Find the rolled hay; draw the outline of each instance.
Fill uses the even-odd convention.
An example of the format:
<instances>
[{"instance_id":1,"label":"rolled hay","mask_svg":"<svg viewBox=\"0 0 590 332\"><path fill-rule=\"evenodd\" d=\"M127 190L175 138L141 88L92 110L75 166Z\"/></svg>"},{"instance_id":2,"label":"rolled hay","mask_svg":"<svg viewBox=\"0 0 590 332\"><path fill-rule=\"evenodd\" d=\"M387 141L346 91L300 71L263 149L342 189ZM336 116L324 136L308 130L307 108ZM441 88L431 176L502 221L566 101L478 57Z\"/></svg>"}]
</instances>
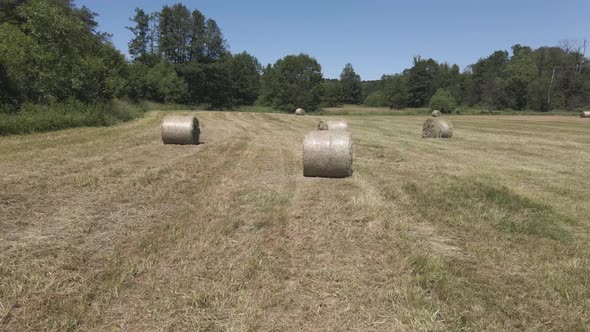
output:
<instances>
[{"instance_id":1,"label":"rolled hay","mask_svg":"<svg viewBox=\"0 0 590 332\"><path fill-rule=\"evenodd\" d=\"M590 111L582 111L580 115L583 118L590 118Z\"/></svg>"},{"instance_id":2,"label":"rolled hay","mask_svg":"<svg viewBox=\"0 0 590 332\"><path fill-rule=\"evenodd\" d=\"M423 127L422 138L442 138L447 139L452 137L453 131L453 124L449 121L438 118L428 118L424 123Z\"/></svg>"},{"instance_id":3,"label":"rolled hay","mask_svg":"<svg viewBox=\"0 0 590 332\"><path fill-rule=\"evenodd\" d=\"M327 130L329 131L315 131L311 132L305 136L303 144L303 175L306 177L342 178L351 176L353 172L352 165L353 158L352 151L352 142L350 134L346 132Z\"/></svg>"},{"instance_id":4,"label":"rolled hay","mask_svg":"<svg viewBox=\"0 0 590 332\"><path fill-rule=\"evenodd\" d=\"M320 120L318 124L318 130L322 131L323 130L328 130L328 127L326 122L322 120Z\"/></svg>"},{"instance_id":5,"label":"rolled hay","mask_svg":"<svg viewBox=\"0 0 590 332\"><path fill-rule=\"evenodd\" d=\"M305 110L301 108L298 108L297 110L296 108L295 115L301 115L299 116L305 115Z\"/></svg>"},{"instance_id":6,"label":"rolled hay","mask_svg":"<svg viewBox=\"0 0 590 332\"><path fill-rule=\"evenodd\" d=\"M198 144L199 142L200 131L199 122L195 116L186 116L170 115L164 117L161 124L162 138L164 144L176 144L185 145Z\"/></svg>"},{"instance_id":7,"label":"rolled hay","mask_svg":"<svg viewBox=\"0 0 590 332\"><path fill-rule=\"evenodd\" d=\"M344 131L348 131L348 126L346 121L342 120L330 120L326 121L320 121L318 124L318 130L327 130Z\"/></svg>"},{"instance_id":8,"label":"rolled hay","mask_svg":"<svg viewBox=\"0 0 590 332\"><path fill-rule=\"evenodd\" d=\"M434 117L438 117L442 115L442 114L439 110L435 110L432 112L432 116Z\"/></svg>"}]
</instances>

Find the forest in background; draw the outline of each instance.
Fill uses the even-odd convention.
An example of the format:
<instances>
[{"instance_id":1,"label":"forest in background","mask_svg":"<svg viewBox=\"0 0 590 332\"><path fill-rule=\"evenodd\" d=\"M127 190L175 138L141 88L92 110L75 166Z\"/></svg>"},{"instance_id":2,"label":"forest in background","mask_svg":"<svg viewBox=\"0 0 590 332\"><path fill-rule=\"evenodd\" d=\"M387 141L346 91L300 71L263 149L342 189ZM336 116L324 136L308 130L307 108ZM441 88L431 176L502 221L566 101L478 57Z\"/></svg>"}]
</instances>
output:
<instances>
[{"instance_id":1,"label":"forest in background","mask_svg":"<svg viewBox=\"0 0 590 332\"><path fill-rule=\"evenodd\" d=\"M88 8L75 6L71 0L1 0L0 7L0 134L53 130L69 127L107 125L142 115L141 101L191 105L209 109L235 109L245 105L268 106L280 111L292 111L300 106L309 111L345 104L361 104L399 109L422 107L436 108L449 113L460 107L500 110L576 110L590 106L590 61L586 56L586 41L562 41L558 46L534 48L515 44L510 51L498 50L462 70L457 66L418 56L414 57L413 66L397 74L385 75L377 81L363 81L351 64L346 64L339 79L324 79L319 61L307 54L288 55L272 64L264 66L252 55L247 52L232 54L217 21L181 4L167 5L157 12L149 13L140 8L136 9L128 27L134 37L129 43L129 60L113 46L107 33L99 31L95 14Z\"/></svg>"}]
</instances>

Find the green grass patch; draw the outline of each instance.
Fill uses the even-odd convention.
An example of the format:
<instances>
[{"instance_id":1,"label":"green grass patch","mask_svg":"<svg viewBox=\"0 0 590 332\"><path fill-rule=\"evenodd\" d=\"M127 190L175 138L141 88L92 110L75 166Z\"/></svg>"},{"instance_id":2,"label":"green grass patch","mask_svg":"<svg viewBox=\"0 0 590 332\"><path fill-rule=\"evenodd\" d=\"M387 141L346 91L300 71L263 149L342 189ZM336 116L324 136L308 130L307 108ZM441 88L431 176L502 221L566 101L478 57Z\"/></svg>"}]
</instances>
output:
<instances>
[{"instance_id":1,"label":"green grass patch","mask_svg":"<svg viewBox=\"0 0 590 332\"><path fill-rule=\"evenodd\" d=\"M116 100L108 103L85 104L78 101L72 101L65 103L57 103L49 105L24 104L18 112L14 114L0 114L0 136L16 134L24 134L38 132L44 132L76 127L90 127L109 126L122 121L127 121L142 116L144 113L143 109L138 105L131 104L123 101Z\"/></svg>"},{"instance_id":2,"label":"green grass patch","mask_svg":"<svg viewBox=\"0 0 590 332\"><path fill-rule=\"evenodd\" d=\"M443 290L448 282L450 273L446 269L445 264L441 257L431 255L417 254L413 256L411 261L414 274L417 276L416 280L420 286L422 288L426 290L435 290L439 291Z\"/></svg>"},{"instance_id":3,"label":"green grass patch","mask_svg":"<svg viewBox=\"0 0 590 332\"><path fill-rule=\"evenodd\" d=\"M564 227L573 221L568 217L556 212L551 206L521 195L506 187L499 187L472 180L464 180L454 177L450 181L433 184L428 189L411 182L403 185L404 192L412 196L416 202L415 206L424 217L433 222L443 222L453 225L469 228L471 223L483 223L491 225L501 231L508 233L543 237L561 241L570 239L572 234Z\"/></svg>"}]
</instances>

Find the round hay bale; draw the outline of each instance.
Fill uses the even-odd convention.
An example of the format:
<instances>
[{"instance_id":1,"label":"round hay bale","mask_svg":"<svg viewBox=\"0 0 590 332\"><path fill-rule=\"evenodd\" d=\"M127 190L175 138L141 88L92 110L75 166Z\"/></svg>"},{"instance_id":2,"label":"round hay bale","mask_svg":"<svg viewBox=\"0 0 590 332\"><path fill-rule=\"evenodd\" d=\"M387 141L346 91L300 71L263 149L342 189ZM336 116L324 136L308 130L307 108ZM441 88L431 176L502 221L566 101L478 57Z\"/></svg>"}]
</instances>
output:
<instances>
[{"instance_id":1,"label":"round hay bale","mask_svg":"<svg viewBox=\"0 0 590 332\"><path fill-rule=\"evenodd\" d=\"M352 142L350 133L327 130L329 131L315 131L311 132L305 136L303 144L303 175L306 177L342 178L351 176L353 172L352 165L353 158L352 151Z\"/></svg>"},{"instance_id":2,"label":"round hay bale","mask_svg":"<svg viewBox=\"0 0 590 332\"><path fill-rule=\"evenodd\" d=\"M305 110L301 108L298 108L297 110L296 108L295 115L299 115L301 116L305 115Z\"/></svg>"},{"instance_id":3,"label":"round hay bale","mask_svg":"<svg viewBox=\"0 0 590 332\"><path fill-rule=\"evenodd\" d=\"M161 124L162 138L164 144L176 144L185 145L198 144L199 142L200 130L199 123L196 117L192 116L187 116L169 115L164 117Z\"/></svg>"},{"instance_id":4,"label":"round hay bale","mask_svg":"<svg viewBox=\"0 0 590 332\"><path fill-rule=\"evenodd\" d=\"M583 118L590 118L590 111L582 111L580 115Z\"/></svg>"},{"instance_id":5,"label":"round hay bale","mask_svg":"<svg viewBox=\"0 0 590 332\"><path fill-rule=\"evenodd\" d=\"M348 131L348 126L346 121L342 120L330 120L326 121L320 121L318 125L318 130L329 130L344 131Z\"/></svg>"},{"instance_id":6,"label":"round hay bale","mask_svg":"<svg viewBox=\"0 0 590 332\"><path fill-rule=\"evenodd\" d=\"M438 117L442 115L442 114L439 110L435 110L432 112L432 116L434 117Z\"/></svg>"},{"instance_id":7,"label":"round hay bale","mask_svg":"<svg viewBox=\"0 0 590 332\"><path fill-rule=\"evenodd\" d=\"M453 124L449 121L438 118L428 118L424 123L423 127L422 138L442 138L447 139L452 137L453 131Z\"/></svg>"}]
</instances>

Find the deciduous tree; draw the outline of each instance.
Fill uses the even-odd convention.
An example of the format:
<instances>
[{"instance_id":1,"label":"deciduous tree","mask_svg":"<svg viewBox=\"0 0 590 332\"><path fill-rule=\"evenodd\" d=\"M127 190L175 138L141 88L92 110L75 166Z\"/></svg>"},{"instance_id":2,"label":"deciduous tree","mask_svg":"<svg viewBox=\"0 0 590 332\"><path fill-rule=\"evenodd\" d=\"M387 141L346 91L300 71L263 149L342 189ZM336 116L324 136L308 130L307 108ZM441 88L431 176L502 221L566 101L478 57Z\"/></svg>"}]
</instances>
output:
<instances>
[{"instance_id":1,"label":"deciduous tree","mask_svg":"<svg viewBox=\"0 0 590 332\"><path fill-rule=\"evenodd\" d=\"M349 63L345 65L345 66L340 76L340 81L342 92L342 102L350 104L360 104L362 101L362 85L360 76L354 71L353 65Z\"/></svg>"}]
</instances>

